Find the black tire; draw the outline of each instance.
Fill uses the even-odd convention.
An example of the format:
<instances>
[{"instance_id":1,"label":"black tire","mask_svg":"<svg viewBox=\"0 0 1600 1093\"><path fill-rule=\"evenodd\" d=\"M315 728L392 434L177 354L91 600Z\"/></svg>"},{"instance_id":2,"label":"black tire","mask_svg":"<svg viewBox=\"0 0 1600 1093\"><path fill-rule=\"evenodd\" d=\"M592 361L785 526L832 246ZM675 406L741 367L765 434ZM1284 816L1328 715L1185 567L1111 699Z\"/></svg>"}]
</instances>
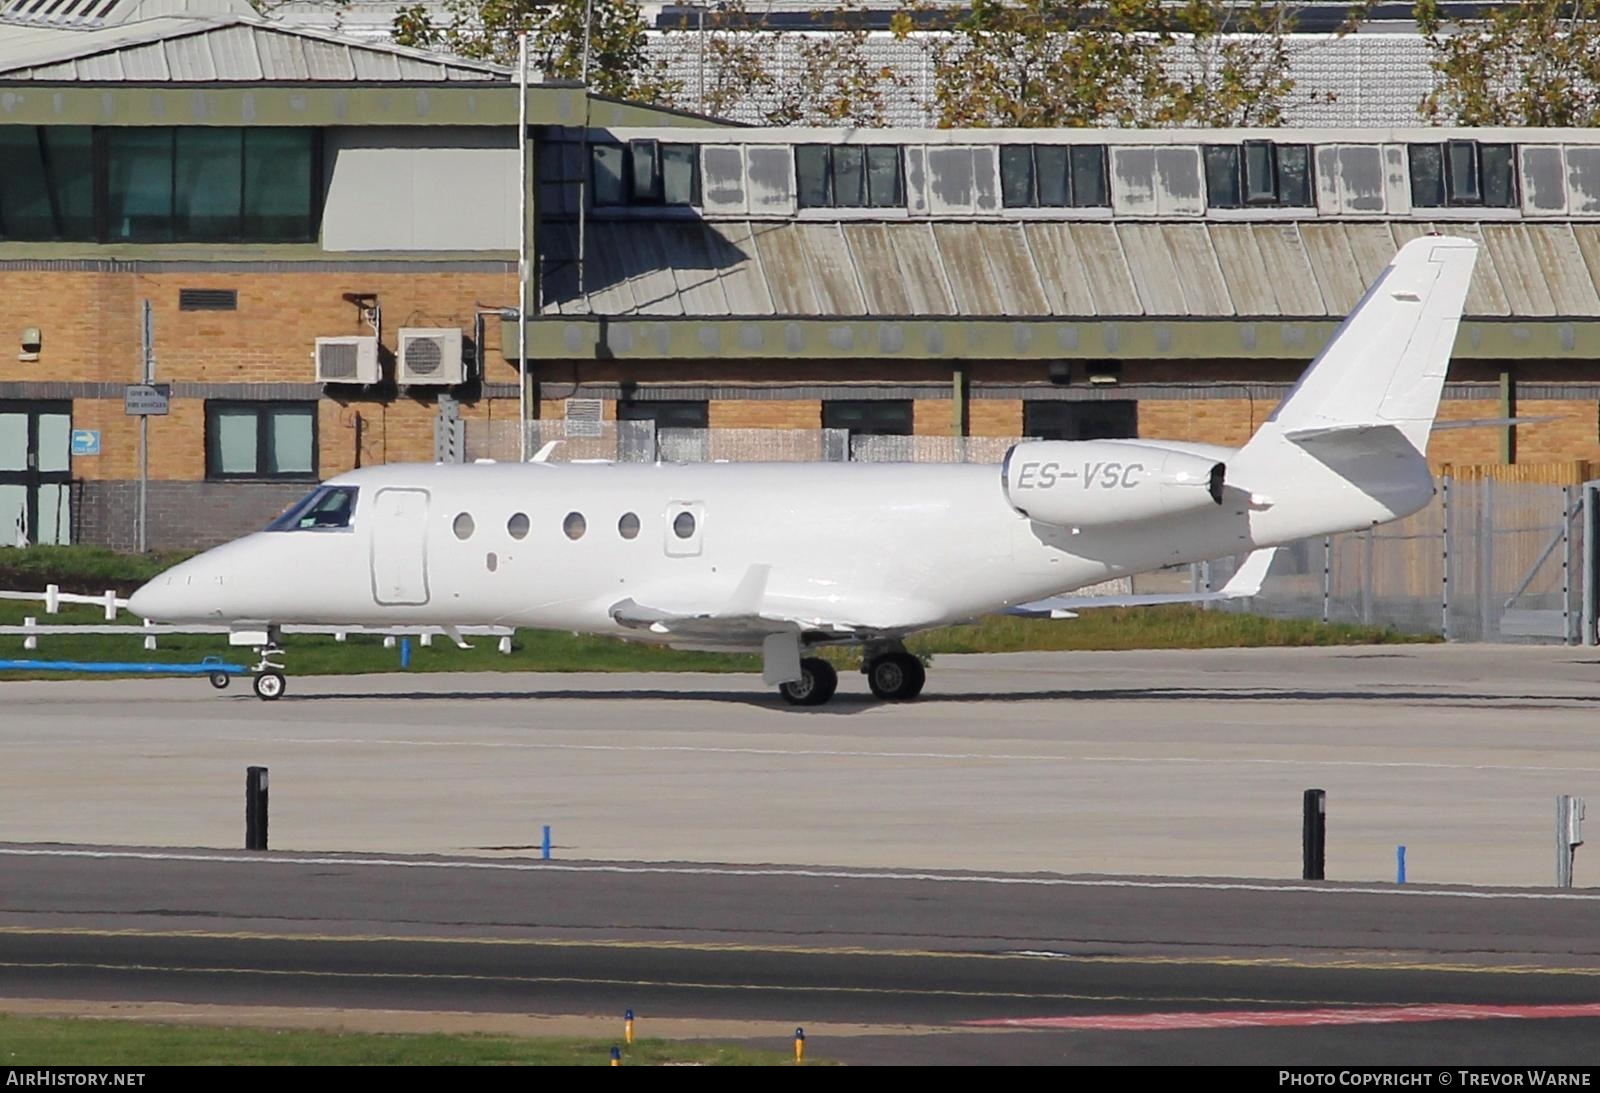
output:
<instances>
[{"instance_id":1,"label":"black tire","mask_svg":"<svg viewBox=\"0 0 1600 1093\"><path fill-rule=\"evenodd\" d=\"M264 701L275 701L280 698L286 688L286 681L282 672L272 671L256 674L253 685L255 694Z\"/></svg>"},{"instance_id":2,"label":"black tire","mask_svg":"<svg viewBox=\"0 0 1600 1093\"><path fill-rule=\"evenodd\" d=\"M230 678L227 672L213 672L209 674L209 681L212 686L219 690L226 689L230 683Z\"/></svg>"},{"instance_id":3,"label":"black tire","mask_svg":"<svg viewBox=\"0 0 1600 1093\"><path fill-rule=\"evenodd\" d=\"M819 658L804 658L801 663L802 677L798 680L780 685L779 690L783 698L793 706L817 706L826 703L836 692L838 681L837 673L831 664Z\"/></svg>"},{"instance_id":4,"label":"black tire","mask_svg":"<svg viewBox=\"0 0 1600 1093\"><path fill-rule=\"evenodd\" d=\"M909 701L919 696L926 682L926 672L920 660L909 653L898 652L886 654L873 660L867 667L866 673L870 689L876 697L889 701Z\"/></svg>"}]
</instances>

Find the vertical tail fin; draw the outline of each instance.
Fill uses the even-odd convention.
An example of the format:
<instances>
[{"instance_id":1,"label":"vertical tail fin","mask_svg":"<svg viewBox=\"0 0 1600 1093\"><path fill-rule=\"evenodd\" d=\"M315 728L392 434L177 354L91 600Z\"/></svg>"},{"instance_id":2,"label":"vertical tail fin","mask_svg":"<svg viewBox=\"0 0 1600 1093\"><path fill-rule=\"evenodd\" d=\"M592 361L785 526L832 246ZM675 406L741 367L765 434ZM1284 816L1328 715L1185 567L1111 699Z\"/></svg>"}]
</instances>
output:
<instances>
[{"instance_id":1,"label":"vertical tail fin","mask_svg":"<svg viewBox=\"0 0 1600 1093\"><path fill-rule=\"evenodd\" d=\"M1465 302L1478 248L1475 241L1461 237L1425 236L1403 246L1270 418L1278 434L1291 440L1389 427L1401 433L1417 452L1425 452Z\"/></svg>"}]
</instances>

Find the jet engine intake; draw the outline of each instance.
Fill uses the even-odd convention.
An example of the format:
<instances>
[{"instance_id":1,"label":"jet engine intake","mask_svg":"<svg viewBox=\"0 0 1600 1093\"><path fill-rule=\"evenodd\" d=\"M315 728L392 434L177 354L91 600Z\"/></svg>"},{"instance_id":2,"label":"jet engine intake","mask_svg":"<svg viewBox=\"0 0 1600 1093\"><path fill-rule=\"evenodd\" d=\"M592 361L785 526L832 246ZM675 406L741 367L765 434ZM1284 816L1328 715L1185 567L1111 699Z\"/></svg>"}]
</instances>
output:
<instances>
[{"instance_id":1,"label":"jet engine intake","mask_svg":"<svg viewBox=\"0 0 1600 1093\"><path fill-rule=\"evenodd\" d=\"M1002 486L1008 502L1017 512L1042 523L1070 527L1110 526L1221 505L1226 465L1195 454L1148 445L1113 441L1034 441L1015 444L1006 455L1002 469Z\"/></svg>"}]
</instances>

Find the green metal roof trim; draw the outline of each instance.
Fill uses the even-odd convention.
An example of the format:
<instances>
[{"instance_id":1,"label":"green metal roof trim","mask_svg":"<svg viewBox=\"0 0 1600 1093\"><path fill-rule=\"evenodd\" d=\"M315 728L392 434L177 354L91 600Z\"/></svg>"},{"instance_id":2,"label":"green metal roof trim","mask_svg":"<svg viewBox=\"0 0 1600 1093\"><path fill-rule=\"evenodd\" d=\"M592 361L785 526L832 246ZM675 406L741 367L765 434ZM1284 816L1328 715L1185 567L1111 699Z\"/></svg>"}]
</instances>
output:
<instances>
[{"instance_id":1,"label":"green metal roof trim","mask_svg":"<svg viewBox=\"0 0 1600 1093\"><path fill-rule=\"evenodd\" d=\"M0 80L0 124L160 126L182 125L257 126L446 125L516 126L518 112L517 87L504 83L455 81L422 85L386 84L212 85L47 83L32 81L12 85ZM726 124L713 119L590 96L588 115L592 125L610 126L649 124L706 127ZM579 87L546 84L529 86L528 117L529 125L570 125L584 120L584 91Z\"/></svg>"},{"instance_id":2,"label":"green metal roof trim","mask_svg":"<svg viewBox=\"0 0 1600 1093\"><path fill-rule=\"evenodd\" d=\"M533 360L869 359L874 360L1047 360L1056 359L1167 360L1249 359L1310 360L1339 325L1335 320L1287 321L1188 320L1172 322L1146 319L1070 321L1050 320L1025 321L969 319L845 320L794 319L666 320L655 318L530 318L529 344ZM1463 322L1453 355L1462 360L1600 359L1600 321ZM518 329L515 320L502 320L501 343L507 360L518 356Z\"/></svg>"}]
</instances>

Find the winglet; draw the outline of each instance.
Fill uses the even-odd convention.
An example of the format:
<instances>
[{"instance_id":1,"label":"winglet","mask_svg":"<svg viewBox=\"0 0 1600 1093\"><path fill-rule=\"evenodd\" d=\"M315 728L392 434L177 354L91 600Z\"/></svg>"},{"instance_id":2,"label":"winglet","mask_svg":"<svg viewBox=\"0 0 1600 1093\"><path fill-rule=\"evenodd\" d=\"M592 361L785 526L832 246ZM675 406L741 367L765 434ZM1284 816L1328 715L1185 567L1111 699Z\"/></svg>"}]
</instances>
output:
<instances>
[{"instance_id":1,"label":"winglet","mask_svg":"<svg viewBox=\"0 0 1600 1093\"><path fill-rule=\"evenodd\" d=\"M1226 584L1219 591L1220 596L1230 599L1254 596L1258 594L1278 548L1274 547L1256 550L1249 555Z\"/></svg>"},{"instance_id":2,"label":"winglet","mask_svg":"<svg viewBox=\"0 0 1600 1093\"><path fill-rule=\"evenodd\" d=\"M537 463L546 463L562 441L558 439L546 442L532 458L531 456L530 462Z\"/></svg>"}]
</instances>

